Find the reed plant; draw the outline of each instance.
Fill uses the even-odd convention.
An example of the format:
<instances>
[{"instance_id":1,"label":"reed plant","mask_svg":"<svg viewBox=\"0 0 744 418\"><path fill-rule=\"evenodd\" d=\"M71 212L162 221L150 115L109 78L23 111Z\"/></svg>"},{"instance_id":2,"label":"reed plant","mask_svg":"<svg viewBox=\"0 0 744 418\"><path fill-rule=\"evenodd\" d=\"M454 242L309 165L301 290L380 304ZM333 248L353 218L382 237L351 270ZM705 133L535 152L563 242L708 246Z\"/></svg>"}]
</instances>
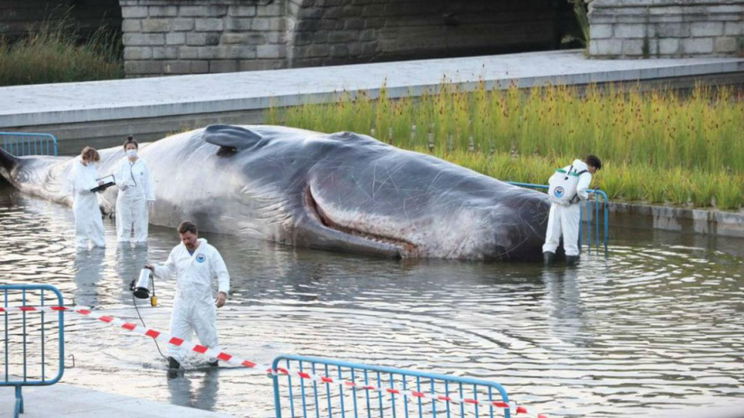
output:
<instances>
[{"instance_id":1,"label":"reed plant","mask_svg":"<svg viewBox=\"0 0 744 418\"><path fill-rule=\"evenodd\" d=\"M417 98L390 99L384 85L378 97L372 98L362 94L342 94L335 104L307 105L269 111L268 121L324 132L349 130L369 134L392 145L434 155L499 179L544 184L555 169L589 153L599 155L606 165L595 177L593 185L606 191L611 198L621 200L739 210L744 204L744 100L728 88L711 89L698 84L688 95L665 89L643 92L638 88L548 86L524 90L513 87L503 90L488 90L483 82L473 91L465 92L444 81L438 88Z\"/></svg>"},{"instance_id":2,"label":"reed plant","mask_svg":"<svg viewBox=\"0 0 744 418\"><path fill-rule=\"evenodd\" d=\"M80 42L77 32L69 19L63 19L54 23L50 21L43 22L40 27L29 32L26 37L12 44L0 38L0 85L16 85L123 78L124 74L121 53L122 48L119 35L104 28L99 29L84 41Z\"/></svg>"}]
</instances>

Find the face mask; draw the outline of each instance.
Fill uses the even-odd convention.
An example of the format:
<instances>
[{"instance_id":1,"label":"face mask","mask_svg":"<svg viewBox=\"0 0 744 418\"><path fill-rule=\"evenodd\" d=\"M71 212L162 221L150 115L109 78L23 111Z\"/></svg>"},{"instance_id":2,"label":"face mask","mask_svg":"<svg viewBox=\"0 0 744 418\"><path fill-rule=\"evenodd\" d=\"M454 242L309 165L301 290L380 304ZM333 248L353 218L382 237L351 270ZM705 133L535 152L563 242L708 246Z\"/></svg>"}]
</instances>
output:
<instances>
[{"instance_id":1,"label":"face mask","mask_svg":"<svg viewBox=\"0 0 744 418\"><path fill-rule=\"evenodd\" d=\"M130 149L126 151L127 156L131 158L137 156L137 150L135 149Z\"/></svg>"}]
</instances>

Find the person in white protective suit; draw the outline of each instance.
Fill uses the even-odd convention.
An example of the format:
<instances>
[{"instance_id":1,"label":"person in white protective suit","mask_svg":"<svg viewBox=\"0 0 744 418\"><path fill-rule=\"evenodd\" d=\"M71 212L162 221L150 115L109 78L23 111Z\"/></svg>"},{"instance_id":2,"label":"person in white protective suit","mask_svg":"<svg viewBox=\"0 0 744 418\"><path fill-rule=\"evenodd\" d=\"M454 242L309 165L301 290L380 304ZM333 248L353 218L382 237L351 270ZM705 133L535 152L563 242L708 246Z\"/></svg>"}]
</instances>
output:
<instances>
[{"instance_id":1,"label":"person in white protective suit","mask_svg":"<svg viewBox=\"0 0 744 418\"><path fill-rule=\"evenodd\" d=\"M589 197L588 189L594 173L602 167L601 159L593 155L589 155L583 160L575 159L572 164L557 171L550 180L550 187L549 192L552 203L550 209L545 242L542 249L545 264L553 264L555 257L555 253L562 235L567 265L577 264L579 257L578 239L579 235L579 227L581 214L580 203ZM554 178L567 181L556 188L554 183ZM558 195L559 199L552 195Z\"/></svg>"},{"instance_id":2,"label":"person in white protective suit","mask_svg":"<svg viewBox=\"0 0 744 418\"><path fill-rule=\"evenodd\" d=\"M80 157L74 161L68 177L67 187L66 191L73 194L73 209L75 224L76 246L81 249L89 247L89 243L96 247L105 247L104 230L97 194L90 190L104 183L100 181L96 164L100 159L100 155L94 148L86 146L81 152Z\"/></svg>"},{"instance_id":3,"label":"person in white protective suit","mask_svg":"<svg viewBox=\"0 0 744 418\"><path fill-rule=\"evenodd\" d=\"M225 264L218 250L209 244L206 239L198 238L197 226L187 220L179 224L178 231L181 241L170 253L164 265L148 265L144 267L152 270L155 276L162 278L176 277L176 292L170 326L171 335L188 341L193 329L201 344L219 352L216 324L216 309L225 305L230 286L230 278ZM169 349L169 369L177 370L185 357L180 347L170 344ZM212 279L217 279L218 289L216 300L213 296ZM209 365L216 367L218 363L217 358L209 357Z\"/></svg>"},{"instance_id":4,"label":"person in white protective suit","mask_svg":"<svg viewBox=\"0 0 744 418\"><path fill-rule=\"evenodd\" d=\"M120 243L127 242L146 243L148 234L148 210L155 198L154 186L148 169L144 161L137 156L138 144L130 135L123 145L127 157L117 168L114 174L119 190L116 203L116 216L117 238Z\"/></svg>"}]
</instances>

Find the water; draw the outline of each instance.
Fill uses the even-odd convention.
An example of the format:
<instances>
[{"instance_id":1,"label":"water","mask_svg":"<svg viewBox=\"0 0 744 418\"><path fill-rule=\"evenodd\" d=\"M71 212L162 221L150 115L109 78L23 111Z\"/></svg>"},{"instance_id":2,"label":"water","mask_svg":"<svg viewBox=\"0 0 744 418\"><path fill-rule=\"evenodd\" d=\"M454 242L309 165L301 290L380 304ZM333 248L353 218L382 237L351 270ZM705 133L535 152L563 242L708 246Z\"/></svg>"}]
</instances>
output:
<instances>
[{"instance_id":1,"label":"water","mask_svg":"<svg viewBox=\"0 0 744 418\"><path fill-rule=\"evenodd\" d=\"M548 416L647 416L690 407L724 405L744 400L744 241L639 229L612 230L610 254L584 254L579 268L544 268L540 265L434 261L411 262L369 258L292 248L229 236L203 235L222 252L232 277L233 294L219 314L218 325L224 351L267 365L280 352L467 376L499 381L519 403ZM103 251L76 252L72 243L72 214L68 208L0 189L0 283L52 283L64 293L67 302L96 306L122 319L138 321L128 286L146 260L163 261L178 239L172 229L152 227L148 249L120 249L116 247L113 221L105 221L108 247ZM243 369L191 370L178 379L166 379L165 364L151 340L78 315L66 314L66 351L74 355L75 367L65 371L64 382L98 390L251 417L273 416L271 380L260 372ZM158 281L156 290L162 306L154 309L142 304L141 313L148 327L167 332L174 282Z\"/></svg>"}]
</instances>

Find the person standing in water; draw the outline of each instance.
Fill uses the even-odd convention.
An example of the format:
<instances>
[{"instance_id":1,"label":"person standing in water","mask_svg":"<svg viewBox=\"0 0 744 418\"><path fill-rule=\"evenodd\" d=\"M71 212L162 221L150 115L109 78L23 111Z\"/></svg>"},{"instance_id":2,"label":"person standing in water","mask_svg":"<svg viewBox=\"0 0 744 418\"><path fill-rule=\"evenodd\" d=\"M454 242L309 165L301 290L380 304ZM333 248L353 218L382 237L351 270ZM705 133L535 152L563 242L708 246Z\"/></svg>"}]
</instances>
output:
<instances>
[{"instance_id":1,"label":"person standing in water","mask_svg":"<svg viewBox=\"0 0 744 418\"><path fill-rule=\"evenodd\" d=\"M546 239L543 248L544 264L549 265L554 263L555 255L562 235L567 265L576 265L579 260L579 249L578 245L579 231L579 226L581 219L581 202L588 199L589 195L588 189L592 180L592 176L603 166L600 159L593 155L589 155L583 160L575 159L572 164L557 170L549 180L549 196L551 200L551 204L546 232Z\"/></svg>"},{"instance_id":2,"label":"person standing in water","mask_svg":"<svg viewBox=\"0 0 744 418\"><path fill-rule=\"evenodd\" d=\"M103 184L99 179L97 166L100 156L96 149L86 146L82 150L79 158L74 161L67 181L67 190L73 194L73 209L75 224L76 245L78 249L87 249L91 243L93 247L105 247L104 229L97 195L92 189Z\"/></svg>"},{"instance_id":3,"label":"person standing in water","mask_svg":"<svg viewBox=\"0 0 744 418\"><path fill-rule=\"evenodd\" d=\"M188 341L193 329L201 344L211 349L219 351L216 323L216 308L221 308L226 302L230 286L230 278L225 263L218 250L208 243L206 239L198 237L197 225L184 220L177 229L181 243L172 249L164 265L146 264L145 268L150 269L156 277L166 279L176 277L176 296L174 301L170 327L171 335ZM185 358L182 348L171 344L169 348L168 366L171 371L177 371ZM219 364L217 358L209 358L209 365L215 367ZM215 298L212 286L213 279L217 281L217 292Z\"/></svg>"},{"instance_id":4,"label":"person standing in water","mask_svg":"<svg viewBox=\"0 0 744 418\"><path fill-rule=\"evenodd\" d=\"M119 189L116 205L116 217L117 239L120 243L132 242L141 244L147 242L149 217L148 209L155 200L155 195L153 182L146 164L138 155L138 143L130 135L123 145L127 158L120 164L115 172L115 179Z\"/></svg>"}]
</instances>

